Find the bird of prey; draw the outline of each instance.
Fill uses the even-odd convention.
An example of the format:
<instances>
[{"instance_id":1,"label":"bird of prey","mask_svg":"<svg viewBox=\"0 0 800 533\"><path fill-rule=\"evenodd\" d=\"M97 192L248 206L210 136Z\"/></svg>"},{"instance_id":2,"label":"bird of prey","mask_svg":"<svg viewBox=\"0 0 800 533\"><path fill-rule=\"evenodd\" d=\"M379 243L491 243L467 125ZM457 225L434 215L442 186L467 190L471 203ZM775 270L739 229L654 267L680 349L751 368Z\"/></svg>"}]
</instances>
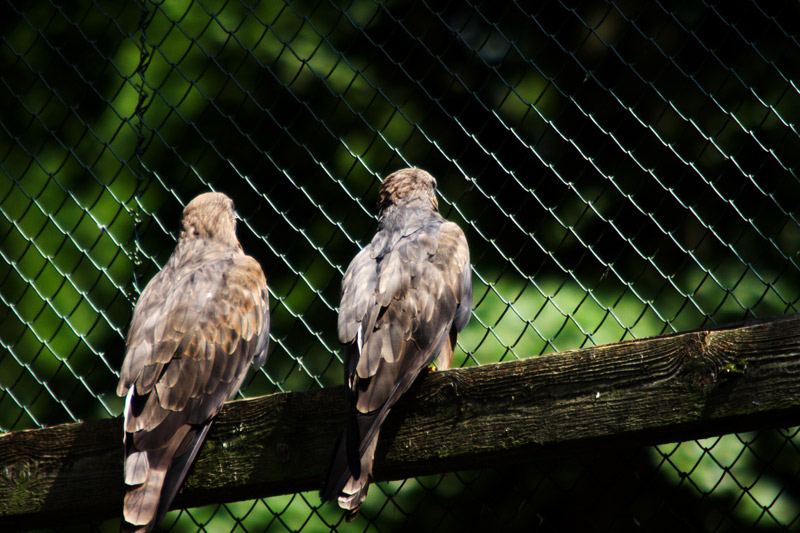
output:
<instances>
[{"instance_id":1,"label":"bird of prey","mask_svg":"<svg viewBox=\"0 0 800 533\"><path fill-rule=\"evenodd\" d=\"M135 308L126 343L126 353L116 394L125 397L124 417L125 485L123 531L151 531L168 510L207 434L213 418L241 386L251 361L258 369L266 359L269 327L268 291L265 276L258 262L244 253L236 235L236 217L231 199L220 193L204 193L195 198L183 209L181 237L163 269L147 284Z\"/></svg>"},{"instance_id":2,"label":"bird of prey","mask_svg":"<svg viewBox=\"0 0 800 533\"><path fill-rule=\"evenodd\" d=\"M453 355L457 333L465 327L471 315L472 285L468 244L462 229L439 214L435 179L425 170L410 168L397 171L384 179L379 196L379 227L371 242L352 260L343 278L338 323L338 337L344 348L344 363L348 418L347 426L337 445L321 495L323 501L337 498L349 521L355 517L367 493L380 428L390 410L419 374L436 359L440 369L449 369Z\"/></svg>"}]
</instances>

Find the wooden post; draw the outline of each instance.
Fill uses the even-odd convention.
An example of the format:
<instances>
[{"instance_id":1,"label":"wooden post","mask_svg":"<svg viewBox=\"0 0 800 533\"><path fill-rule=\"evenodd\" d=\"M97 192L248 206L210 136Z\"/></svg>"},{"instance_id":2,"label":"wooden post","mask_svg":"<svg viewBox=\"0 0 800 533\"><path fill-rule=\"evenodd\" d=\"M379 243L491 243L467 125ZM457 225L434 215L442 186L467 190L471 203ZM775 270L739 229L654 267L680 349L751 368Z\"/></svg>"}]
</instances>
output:
<instances>
[{"instance_id":1,"label":"wooden post","mask_svg":"<svg viewBox=\"0 0 800 533\"><path fill-rule=\"evenodd\" d=\"M541 454L557 455L601 448L617 449L692 439L771 426L800 425L800 314L740 325L626 342L503 363L424 374L387 418L376 455L375 472L377 480L396 479L523 460ZM334 444L344 426L342 387L278 394L228 403L218 418L175 504L179 508L319 489ZM39 527L119 516L122 499L122 432L120 420L99 420L0 435L0 530Z\"/></svg>"}]
</instances>

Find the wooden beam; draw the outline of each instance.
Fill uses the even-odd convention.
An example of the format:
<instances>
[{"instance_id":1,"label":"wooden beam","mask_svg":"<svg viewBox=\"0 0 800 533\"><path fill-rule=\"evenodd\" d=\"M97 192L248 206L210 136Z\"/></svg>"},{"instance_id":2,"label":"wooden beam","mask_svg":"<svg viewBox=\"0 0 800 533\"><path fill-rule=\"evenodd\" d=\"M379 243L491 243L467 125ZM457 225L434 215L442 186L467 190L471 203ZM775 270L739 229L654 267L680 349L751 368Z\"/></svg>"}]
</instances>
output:
<instances>
[{"instance_id":1,"label":"wooden beam","mask_svg":"<svg viewBox=\"0 0 800 533\"><path fill-rule=\"evenodd\" d=\"M771 426L800 425L800 314L740 325L627 342L502 363L424 374L386 420L376 457L375 472L377 480L406 478L425 474L475 468L547 454L556 455L607 448L617 449L692 439ZM174 506L183 507L319 489L333 445L344 425L342 387L279 394L228 403L220 415ZM122 498L122 432L120 420L99 420L0 435L0 530L38 527L119 516Z\"/></svg>"}]
</instances>

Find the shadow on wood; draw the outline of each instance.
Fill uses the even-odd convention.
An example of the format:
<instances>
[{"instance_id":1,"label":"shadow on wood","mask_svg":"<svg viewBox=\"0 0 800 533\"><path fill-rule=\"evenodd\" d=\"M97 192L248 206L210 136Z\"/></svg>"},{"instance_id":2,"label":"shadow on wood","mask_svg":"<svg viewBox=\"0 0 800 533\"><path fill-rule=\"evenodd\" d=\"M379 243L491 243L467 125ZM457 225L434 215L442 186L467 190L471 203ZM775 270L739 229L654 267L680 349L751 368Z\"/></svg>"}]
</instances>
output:
<instances>
[{"instance_id":1,"label":"shadow on wood","mask_svg":"<svg viewBox=\"0 0 800 533\"><path fill-rule=\"evenodd\" d=\"M800 425L800 316L794 315L727 327L626 342L521 360L423 375L387 418L376 455L375 472L377 480L398 479L422 475L603 449L622 449L776 426ZM344 395L341 386L322 390L278 394L227 403L217 420L175 504L177 508L319 489L334 444L344 425ZM120 420L103 420L0 435L0 529L32 528L119 516L122 499L122 432Z\"/></svg>"}]
</instances>

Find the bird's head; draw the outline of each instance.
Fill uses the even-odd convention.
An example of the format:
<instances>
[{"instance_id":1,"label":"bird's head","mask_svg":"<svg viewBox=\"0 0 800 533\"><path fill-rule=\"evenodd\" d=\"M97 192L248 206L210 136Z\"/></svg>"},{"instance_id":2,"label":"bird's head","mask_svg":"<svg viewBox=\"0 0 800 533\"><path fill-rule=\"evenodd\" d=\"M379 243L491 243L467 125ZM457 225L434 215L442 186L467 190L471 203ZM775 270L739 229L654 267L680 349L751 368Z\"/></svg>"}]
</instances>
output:
<instances>
[{"instance_id":1,"label":"bird's head","mask_svg":"<svg viewBox=\"0 0 800 533\"><path fill-rule=\"evenodd\" d=\"M210 240L224 245L239 246L238 240L236 236L236 216L232 200L223 193L210 192L198 195L187 204L182 215L182 223L181 240L188 238L197 238Z\"/></svg>"},{"instance_id":2,"label":"bird's head","mask_svg":"<svg viewBox=\"0 0 800 533\"><path fill-rule=\"evenodd\" d=\"M429 207L438 212L438 202L435 191L436 187L436 180L432 175L422 169L414 168L406 168L395 172L384 179L380 190L378 208L381 215L397 206L410 205L414 203L418 203L423 206Z\"/></svg>"}]
</instances>

